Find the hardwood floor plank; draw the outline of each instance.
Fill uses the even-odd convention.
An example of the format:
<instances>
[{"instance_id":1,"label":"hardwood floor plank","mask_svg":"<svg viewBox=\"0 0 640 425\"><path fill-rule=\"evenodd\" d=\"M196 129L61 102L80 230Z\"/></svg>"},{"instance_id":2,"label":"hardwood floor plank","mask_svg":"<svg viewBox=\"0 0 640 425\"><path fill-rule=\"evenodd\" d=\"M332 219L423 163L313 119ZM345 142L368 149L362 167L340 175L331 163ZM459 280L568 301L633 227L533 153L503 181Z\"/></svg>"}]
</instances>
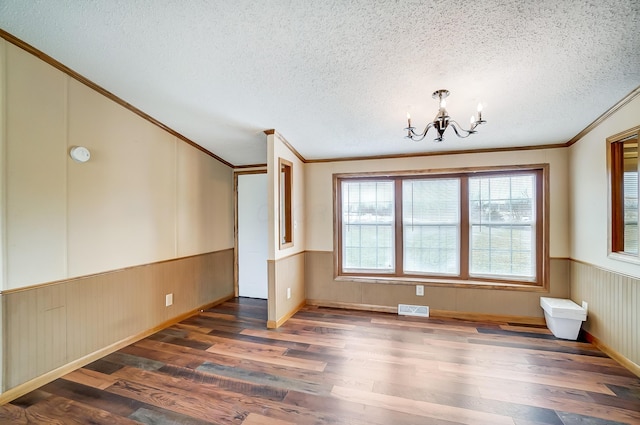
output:
<instances>
[{"instance_id":1,"label":"hardwood floor plank","mask_svg":"<svg viewBox=\"0 0 640 425\"><path fill-rule=\"evenodd\" d=\"M480 388L482 397L489 398L495 400L523 404L556 410L558 412L563 412L577 414L595 418L615 421L627 424L640 424L640 411L632 411L611 406L598 405L591 400L579 400L552 395L548 395L544 397L538 396L533 397L529 394L518 393L513 391L509 392L494 388Z\"/></svg>"},{"instance_id":2,"label":"hardwood floor plank","mask_svg":"<svg viewBox=\"0 0 640 425\"><path fill-rule=\"evenodd\" d=\"M492 345L522 349L537 350L561 353L584 355L600 357L607 357L604 353L597 351L584 349L584 348L570 346L556 345L551 346L549 345L543 346L532 342L528 343L515 341L506 341L502 340L485 338L484 339L478 338L473 339L469 339L468 343L473 344Z\"/></svg>"},{"instance_id":3,"label":"hardwood floor plank","mask_svg":"<svg viewBox=\"0 0 640 425\"><path fill-rule=\"evenodd\" d=\"M225 424L241 424L242 420L246 417L247 412L240 411L223 406L219 403L212 403L206 402L198 397L193 393L189 394L177 393L169 391L165 389L159 389L140 383L122 380L119 380L105 391L178 413L185 416L206 421L210 421L214 418L216 423Z\"/></svg>"},{"instance_id":4,"label":"hardwood floor plank","mask_svg":"<svg viewBox=\"0 0 640 425\"><path fill-rule=\"evenodd\" d=\"M59 421L59 423L70 425L84 425L88 424L103 425L133 425L137 423L132 420L119 416L103 410L97 409L57 396L53 396L32 406L27 409L27 415L36 418L44 423L49 423Z\"/></svg>"},{"instance_id":5,"label":"hardwood floor plank","mask_svg":"<svg viewBox=\"0 0 640 425\"><path fill-rule=\"evenodd\" d=\"M522 332L534 333L538 333L543 334L552 335L551 331L545 326L541 326L529 325L529 326L509 324L499 325L500 329L507 330Z\"/></svg>"},{"instance_id":6,"label":"hardwood floor plank","mask_svg":"<svg viewBox=\"0 0 640 425\"><path fill-rule=\"evenodd\" d=\"M253 336L249 333L245 333L245 331L250 332L254 330L239 329L237 332L231 332L215 329L208 333L210 335L230 339L261 344L267 344L271 346L278 347L306 350L311 344L291 341L283 339L272 338L267 334L264 336Z\"/></svg>"},{"instance_id":7,"label":"hardwood floor plank","mask_svg":"<svg viewBox=\"0 0 640 425\"><path fill-rule=\"evenodd\" d=\"M197 370L190 369L173 366L166 366L157 371L175 378L190 381L194 384L200 385L204 383L244 396L262 398L274 401L281 401L286 396L287 392L292 386L288 385L280 389L271 379L267 383L254 380L238 379L238 376L245 377L237 373L234 367L235 376L217 374L213 374L211 368L207 368L202 366Z\"/></svg>"},{"instance_id":8,"label":"hardwood floor plank","mask_svg":"<svg viewBox=\"0 0 640 425\"><path fill-rule=\"evenodd\" d=\"M279 365L289 367L317 371L322 371L326 368L326 363L311 360L297 359L281 356L265 356L263 352L243 352L233 345L216 344L205 351L219 354L225 356L246 359L254 361Z\"/></svg>"},{"instance_id":9,"label":"hardwood floor plank","mask_svg":"<svg viewBox=\"0 0 640 425\"><path fill-rule=\"evenodd\" d=\"M55 395L71 400L124 417L127 417L139 408L150 407L150 406L140 402L101 390L91 387L62 379L58 379L44 386L43 388Z\"/></svg>"},{"instance_id":10,"label":"hardwood floor plank","mask_svg":"<svg viewBox=\"0 0 640 425\"><path fill-rule=\"evenodd\" d=\"M373 392L380 394L421 401L427 401L448 406L474 410L508 416L517 419L535 420L537 422L549 425L564 425L554 410L530 406L529 405L495 401L482 398L478 396L473 396L462 394L456 391L443 392L439 389L426 390L416 386L404 384L391 384L379 382L374 385Z\"/></svg>"},{"instance_id":11,"label":"hardwood floor plank","mask_svg":"<svg viewBox=\"0 0 640 425\"><path fill-rule=\"evenodd\" d=\"M214 328L197 325L188 324L183 322L182 323L178 323L173 325L173 327L190 332L197 332L201 333L206 334L212 331L213 329Z\"/></svg>"},{"instance_id":12,"label":"hardwood floor plank","mask_svg":"<svg viewBox=\"0 0 640 425\"><path fill-rule=\"evenodd\" d=\"M333 329L348 330L352 331L357 329L356 325L350 324L345 324L314 320L304 319L298 318L294 316L285 323L288 325L295 325L308 327L313 328L320 328Z\"/></svg>"},{"instance_id":13,"label":"hardwood floor plank","mask_svg":"<svg viewBox=\"0 0 640 425\"><path fill-rule=\"evenodd\" d=\"M176 365L195 369L206 362L231 368L247 371L247 373L264 373L275 376L279 376L295 380L323 383L336 383L344 386L370 390L374 381L367 376L359 377L353 377L339 373L330 373L326 371L318 372L259 362L255 362L240 358L221 356L216 354L194 350L189 348L147 340L141 340L132 347L140 347L150 351L145 355L155 359L158 355L161 361L165 361L167 355L176 359L169 362ZM122 350L127 350L132 348L128 347Z\"/></svg>"},{"instance_id":14,"label":"hardwood floor plank","mask_svg":"<svg viewBox=\"0 0 640 425\"><path fill-rule=\"evenodd\" d=\"M582 415L573 413L559 412L559 415L565 425L582 425L586 424L591 425L625 425L624 422L611 421L610 419L601 419Z\"/></svg>"},{"instance_id":15,"label":"hardwood floor plank","mask_svg":"<svg viewBox=\"0 0 640 425\"><path fill-rule=\"evenodd\" d=\"M250 382L254 384L268 386L285 390L294 390L305 393L316 394L330 394L331 386L324 385L307 381L288 378L272 374L248 371L239 368L223 366L206 362L197 368L198 371L208 374L228 377Z\"/></svg>"},{"instance_id":16,"label":"hardwood floor plank","mask_svg":"<svg viewBox=\"0 0 640 425\"><path fill-rule=\"evenodd\" d=\"M272 346L266 343L259 343L209 335L201 335L202 340L206 340L212 344L209 348L218 347L224 347L230 351L239 352L249 352L266 356L280 357L286 351L286 347ZM206 351L209 351L207 347Z\"/></svg>"},{"instance_id":17,"label":"hardwood floor plank","mask_svg":"<svg viewBox=\"0 0 640 425\"><path fill-rule=\"evenodd\" d=\"M170 399L178 399L180 404L172 406L172 410L198 418L206 418L216 423L229 423L233 416L233 424L237 420L243 420L250 412L266 414L276 419L290 420L297 424L336 423L336 424L351 423L351 418L347 422L329 412L324 411L316 412L305 409L293 409L281 403L270 400L266 398L261 399L249 397L219 388L206 382L199 382L198 391L194 392L191 384L181 379L168 378L152 371L134 370L129 373L118 372L128 377L107 390L110 391L132 391L141 397L145 397L163 402L160 397L170 395ZM211 407L205 412L211 400L215 400L215 408ZM354 424L365 424L354 420ZM122 385L122 389L116 389L118 385Z\"/></svg>"},{"instance_id":18,"label":"hardwood floor plank","mask_svg":"<svg viewBox=\"0 0 640 425\"><path fill-rule=\"evenodd\" d=\"M399 326L405 328L412 327L442 332L442 331L457 332L461 332L467 334L476 334L480 331L476 328L477 327L453 324L455 325L444 325L440 323L434 323L427 321L418 321L414 322L402 320L382 319L372 319L371 324L377 324L393 326Z\"/></svg>"},{"instance_id":19,"label":"hardwood floor plank","mask_svg":"<svg viewBox=\"0 0 640 425\"><path fill-rule=\"evenodd\" d=\"M245 425L296 425L292 422L284 421L253 413L250 413L247 417L242 424Z\"/></svg>"},{"instance_id":20,"label":"hardwood floor plank","mask_svg":"<svg viewBox=\"0 0 640 425\"><path fill-rule=\"evenodd\" d=\"M336 397L369 405L383 407L387 409L437 419L449 420L468 425L475 425L482 423L497 425L513 425L514 421L511 417L495 414L437 404L423 401L419 401L381 394L345 388L336 386L332 389L332 394Z\"/></svg>"},{"instance_id":21,"label":"hardwood floor plank","mask_svg":"<svg viewBox=\"0 0 640 425\"><path fill-rule=\"evenodd\" d=\"M179 413L164 409L156 409L140 408L133 412L129 417L131 419L144 424L163 425L172 425L176 424L185 425L209 425L213 422L190 417Z\"/></svg>"},{"instance_id":22,"label":"hardwood floor plank","mask_svg":"<svg viewBox=\"0 0 640 425\"><path fill-rule=\"evenodd\" d=\"M10 403L6 403L8 404L0 405L0 423L4 424L23 425L28 425L32 424L27 417L26 411L22 408Z\"/></svg>"},{"instance_id":23,"label":"hardwood floor plank","mask_svg":"<svg viewBox=\"0 0 640 425\"><path fill-rule=\"evenodd\" d=\"M331 396L322 396L309 394L305 394L294 391L290 391L284 401L287 404L295 406L302 407L315 411L320 411L325 410L333 412L343 417L358 419L371 425L387 425L391 424L396 425L459 425L459 423L446 420L425 417L408 413L396 411L377 406L368 405Z\"/></svg>"},{"instance_id":24,"label":"hardwood floor plank","mask_svg":"<svg viewBox=\"0 0 640 425\"><path fill-rule=\"evenodd\" d=\"M156 370L160 368L164 365L163 363L140 357L132 355L120 351L107 355L104 359L110 362L122 365L123 366L130 366L146 370Z\"/></svg>"},{"instance_id":25,"label":"hardwood floor plank","mask_svg":"<svg viewBox=\"0 0 640 425\"><path fill-rule=\"evenodd\" d=\"M640 380L588 342L557 340L545 327L520 325L503 322L475 322L454 319L405 317L394 314L305 306L277 330L266 330L267 301L241 298L226 302L158 332L52 382L0 408L0 424L119 424L140 423L160 425L179 424L312 425L457 425L461 424L568 425L640 424Z\"/></svg>"},{"instance_id":26,"label":"hardwood floor plank","mask_svg":"<svg viewBox=\"0 0 640 425\"><path fill-rule=\"evenodd\" d=\"M104 359L99 359L89 364L84 366L85 369L91 370L102 373L108 375L121 368L125 366L123 365L110 362Z\"/></svg>"},{"instance_id":27,"label":"hardwood floor plank","mask_svg":"<svg viewBox=\"0 0 640 425\"><path fill-rule=\"evenodd\" d=\"M591 382L585 380L575 379L565 376L560 379L557 377L547 376L534 373L523 373L512 370L500 370L478 366L454 364L452 363L438 362L439 368L443 372L462 373L473 376L497 378L522 382L529 382L542 384L550 386L560 386L568 388L586 391L599 392L604 394L615 395L607 386L601 383Z\"/></svg>"},{"instance_id":28,"label":"hardwood floor plank","mask_svg":"<svg viewBox=\"0 0 640 425\"><path fill-rule=\"evenodd\" d=\"M346 341L328 337L323 334L319 334L310 332L303 334L298 333L294 334L283 332L279 332L276 330L264 330L246 329L240 332L242 335L246 335L268 339L308 344L309 345L317 345L342 348L345 346L345 342Z\"/></svg>"},{"instance_id":29,"label":"hardwood floor plank","mask_svg":"<svg viewBox=\"0 0 640 425\"><path fill-rule=\"evenodd\" d=\"M35 404L39 403L40 401L48 399L53 394L45 390L44 388L40 388L24 395L11 402L13 405L18 406L24 409L28 408Z\"/></svg>"},{"instance_id":30,"label":"hardwood floor plank","mask_svg":"<svg viewBox=\"0 0 640 425\"><path fill-rule=\"evenodd\" d=\"M104 374L87 369L81 368L62 377L62 379L82 384L99 389L105 390L117 380L110 375Z\"/></svg>"}]
</instances>

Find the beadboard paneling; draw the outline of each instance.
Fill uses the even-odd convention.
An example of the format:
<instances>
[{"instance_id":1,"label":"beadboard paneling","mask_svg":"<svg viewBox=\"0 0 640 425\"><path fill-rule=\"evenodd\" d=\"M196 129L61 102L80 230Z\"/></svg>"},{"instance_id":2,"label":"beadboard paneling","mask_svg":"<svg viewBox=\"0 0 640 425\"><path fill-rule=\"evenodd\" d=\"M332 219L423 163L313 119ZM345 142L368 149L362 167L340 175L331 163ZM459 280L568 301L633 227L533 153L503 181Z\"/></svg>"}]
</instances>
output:
<instances>
[{"instance_id":1,"label":"beadboard paneling","mask_svg":"<svg viewBox=\"0 0 640 425\"><path fill-rule=\"evenodd\" d=\"M276 307L269 309L268 318L271 327L277 327L273 325L279 323L292 312L299 308L304 303L306 298L305 289L305 253L301 252L278 260L268 260L269 296L270 300L275 300L269 304ZM287 300L287 288L291 288L291 298Z\"/></svg>"},{"instance_id":2,"label":"beadboard paneling","mask_svg":"<svg viewBox=\"0 0 640 425\"><path fill-rule=\"evenodd\" d=\"M539 304L539 296L547 296L565 298L569 296L569 267L567 259L554 258L550 259L550 292L514 290L478 289L470 287L424 286L425 296L415 296L414 284L390 284L347 281L336 281L333 276L333 253L322 251L306 251L305 275L307 299L317 301L360 304L374 306L397 307L397 303L428 305L435 310L439 310L496 315L543 317L543 312Z\"/></svg>"},{"instance_id":3,"label":"beadboard paneling","mask_svg":"<svg viewBox=\"0 0 640 425\"><path fill-rule=\"evenodd\" d=\"M583 328L602 342L635 364L640 366L640 279L623 275L591 265L571 260L571 299L580 305L585 300L588 304L588 316Z\"/></svg>"},{"instance_id":4,"label":"beadboard paneling","mask_svg":"<svg viewBox=\"0 0 640 425\"><path fill-rule=\"evenodd\" d=\"M233 295L233 248L221 251L58 282L48 285L2 294L6 316L5 390L16 386L98 350L154 327L166 321L220 298ZM165 297L167 293L174 293L174 305L165 308Z\"/></svg>"}]
</instances>

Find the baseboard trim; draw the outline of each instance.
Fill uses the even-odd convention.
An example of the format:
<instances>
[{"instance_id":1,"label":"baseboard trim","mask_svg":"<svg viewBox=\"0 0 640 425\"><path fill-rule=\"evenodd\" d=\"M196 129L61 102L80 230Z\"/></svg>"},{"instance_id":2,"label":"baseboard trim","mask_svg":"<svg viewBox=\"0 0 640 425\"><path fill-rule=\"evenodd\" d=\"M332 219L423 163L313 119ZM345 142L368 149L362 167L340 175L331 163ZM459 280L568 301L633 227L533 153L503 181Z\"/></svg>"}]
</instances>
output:
<instances>
[{"instance_id":1,"label":"baseboard trim","mask_svg":"<svg viewBox=\"0 0 640 425\"><path fill-rule=\"evenodd\" d=\"M301 303L289 312L282 317L276 321L270 320L267 321L267 328L271 329L275 329L279 327L283 324L302 308L306 305L306 301L302 301Z\"/></svg>"},{"instance_id":2,"label":"baseboard trim","mask_svg":"<svg viewBox=\"0 0 640 425\"><path fill-rule=\"evenodd\" d=\"M492 322L503 322L533 325L545 325L544 317L517 316L464 312L430 309L430 317L450 318L462 320ZM397 314L397 306L385 306L365 304L318 300L308 299L307 304L313 306L335 308L356 310L380 312Z\"/></svg>"},{"instance_id":3,"label":"baseboard trim","mask_svg":"<svg viewBox=\"0 0 640 425\"><path fill-rule=\"evenodd\" d=\"M234 298L233 294L220 298L161 323L152 328L114 343L57 368L10 389L0 395L0 406L12 401L75 370L103 357L149 336L156 332L170 326L196 314L201 311L222 303Z\"/></svg>"},{"instance_id":4,"label":"baseboard trim","mask_svg":"<svg viewBox=\"0 0 640 425\"><path fill-rule=\"evenodd\" d=\"M355 310L368 311L388 313L397 313L397 307L393 307L376 305L344 302L331 301L308 299L307 301L307 305L312 305L312 306L333 308Z\"/></svg>"},{"instance_id":5,"label":"baseboard trim","mask_svg":"<svg viewBox=\"0 0 640 425\"><path fill-rule=\"evenodd\" d=\"M640 366L612 348L593 335L587 331L583 330L584 335L585 339L610 357L621 365L626 368L640 378Z\"/></svg>"}]
</instances>

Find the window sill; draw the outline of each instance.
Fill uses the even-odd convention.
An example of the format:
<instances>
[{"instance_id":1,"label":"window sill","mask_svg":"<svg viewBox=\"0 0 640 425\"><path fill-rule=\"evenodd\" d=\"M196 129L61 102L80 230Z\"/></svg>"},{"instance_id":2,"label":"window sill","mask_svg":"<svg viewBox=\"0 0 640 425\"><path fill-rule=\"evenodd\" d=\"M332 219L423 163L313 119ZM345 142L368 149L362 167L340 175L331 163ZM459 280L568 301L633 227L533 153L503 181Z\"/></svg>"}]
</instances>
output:
<instances>
[{"instance_id":1,"label":"window sill","mask_svg":"<svg viewBox=\"0 0 640 425\"><path fill-rule=\"evenodd\" d=\"M351 282L396 285L423 285L431 287L461 288L470 289L512 290L530 292L548 292L548 289L544 286L532 284L510 282L506 283L489 281L471 280L438 279L432 278L406 277L360 276L344 275L334 276L334 280L338 282Z\"/></svg>"},{"instance_id":2,"label":"window sill","mask_svg":"<svg viewBox=\"0 0 640 425\"><path fill-rule=\"evenodd\" d=\"M633 264L640 265L640 257L629 254L625 254L616 252L610 252L608 256L608 258L615 260Z\"/></svg>"}]
</instances>

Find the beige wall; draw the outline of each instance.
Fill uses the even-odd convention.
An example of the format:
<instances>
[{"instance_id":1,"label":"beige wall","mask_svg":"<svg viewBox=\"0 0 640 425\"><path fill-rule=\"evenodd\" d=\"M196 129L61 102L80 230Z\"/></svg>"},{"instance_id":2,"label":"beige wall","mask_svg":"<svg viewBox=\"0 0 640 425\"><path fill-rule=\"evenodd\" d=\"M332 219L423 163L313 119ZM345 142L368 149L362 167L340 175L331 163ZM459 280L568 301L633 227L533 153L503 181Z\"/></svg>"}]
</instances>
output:
<instances>
[{"instance_id":1,"label":"beige wall","mask_svg":"<svg viewBox=\"0 0 640 425\"><path fill-rule=\"evenodd\" d=\"M606 138L640 124L640 95L615 113L569 148L570 156L570 177L571 211L570 219L571 257L574 261L571 268L571 298L579 304L585 301L589 304L588 318L584 328L601 341L636 364L640 366L640 343L638 337L640 333L640 262L633 263L610 258L608 254L608 179L606 161Z\"/></svg>"},{"instance_id":2,"label":"beige wall","mask_svg":"<svg viewBox=\"0 0 640 425\"><path fill-rule=\"evenodd\" d=\"M0 284L0 332L3 342L0 392L148 330L217 299L233 295L233 170L16 46L0 39L0 157L2 280ZM71 160L67 152L74 145L86 146L92 152L90 161L81 165ZM165 295L173 292L174 305L165 307Z\"/></svg>"},{"instance_id":3,"label":"beige wall","mask_svg":"<svg viewBox=\"0 0 640 425\"><path fill-rule=\"evenodd\" d=\"M640 95L634 99L569 148L570 157L571 207L571 258L601 267L636 277L640 277L640 263L633 264L614 259L608 258L608 180L606 158L607 151L606 138L640 124Z\"/></svg>"},{"instance_id":4,"label":"beige wall","mask_svg":"<svg viewBox=\"0 0 640 425\"><path fill-rule=\"evenodd\" d=\"M565 258L569 256L568 211L569 207L568 178L568 154L566 149L543 149L525 151L466 154L379 160L334 162L306 164L307 242L306 286L308 299L318 302L339 302L390 307L402 303L428 305L434 309L451 311L522 316L542 317L543 313L539 305L539 296L567 297L569 293L568 265ZM425 297L416 297L413 285L336 281L333 276L333 173L344 173L423 170L542 163L550 163L550 254L552 259L550 266L550 292L456 288L437 286L425 286Z\"/></svg>"},{"instance_id":5,"label":"beige wall","mask_svg":"<svg viewBox=\"0 0 640 425\"><path fill-rule=\"evenodd\" d=\"M68 196L61 199L68 204L68 214L60 214L63 223L67 218L68 236L68 278L176 257L175 242L176 203L175 148L177 142L174 137L75 80L68 79L68 137L63 148L56 151L61 160L54 163L67 172L61 183L68 188ZM86 146L93 154L89 162L80 164L70 159L66 152L69 146ZM40 209L35 199L31 199L33 209ZM14 280L13 287L27 282ZM45 220L48 214L39 213ZM40 140L35 146L43 144Z\"/></svg>"},{"instance_id":6,"label":"beige wall","mask_svg":"<svg viewBox=\"0 0 640 425\"><path fill-rule=\"evenodd\" d=\"M277 132L267 136L268 221L269 225L268 234L268 241L269 245L268 254L269 263L268 276L268 316L269 326L273 327L289 314L306 299L304 276L304 252L306 248L306 211L305 194L308 189L306 185L306 167L289 148L282 137ZM292 186L293 246L282 249L279 246L279 157L289 161L292 165L293 182ZM287 288L291 288L291 298L287 298Z\"/></svg>"},{"instance_id":7,"label":"beige wall","mask_svg":"<svg viewBox=\"0 0 640 425\"><path fill-rule=\"evenodd\" d=\"M6 71L6 158L3 164L6 179L6 276L1 289L12 289L233 247L233 174L231 169L31 55L2 40L5 51ZM68 149L75 145L87 146L92 155L89 162L80 165L69 158Z\"/></svg>"},{"instance_id":8,"label":"beige wall","mask_svg":"<svg viewBox=\"0 0 640 425\"><path fill-rule=\"evenodd\" d=\"M66 153L67 121L66 104L67 78L63 74L14 46L2 41L5 45L6 81L2 82L6 89L5 117L6 151L2 166L6 180L6 201L4 205L6 232L6 280L3 285L4 289L61 279L67 276L67 219Z\"/></svg>"}]
</instances>

